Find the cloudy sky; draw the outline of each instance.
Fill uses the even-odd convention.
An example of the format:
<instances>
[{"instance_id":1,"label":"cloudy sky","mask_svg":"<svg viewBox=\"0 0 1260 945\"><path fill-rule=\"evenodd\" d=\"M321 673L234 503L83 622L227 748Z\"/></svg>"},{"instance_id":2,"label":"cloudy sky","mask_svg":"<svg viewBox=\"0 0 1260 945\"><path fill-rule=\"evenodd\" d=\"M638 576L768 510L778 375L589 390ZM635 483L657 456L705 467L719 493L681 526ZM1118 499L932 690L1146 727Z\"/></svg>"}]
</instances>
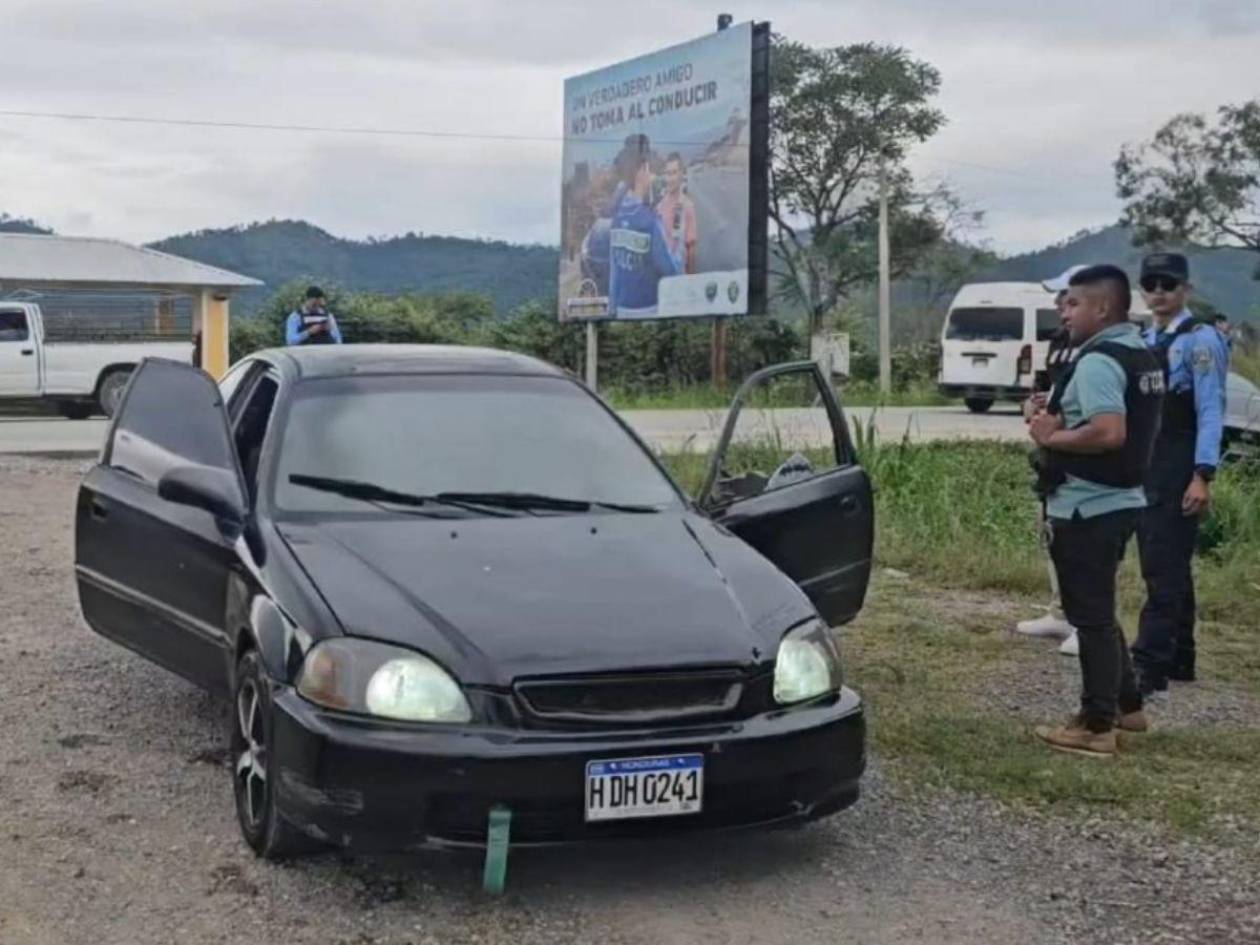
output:
<instances>
[{"instance_id":1,"label":"cloudy sky","mask_svg":"<svg viewBox=\"0 0 1260 945\"><path fill-rule=\"evenodd\" d=\"M1260 4L1257 0L771 0L614 0L183 0L165 5L148 0L0 0L4 56L0 110L504 134L551 140L503 141L205 129L0 116L0 211L36 218L62 232L150 240L174 233L274 217L307 219L339 235L359 237L417 231L553 243L558 240L561 91L564 77L708 32L723 9L745 19L769 19L777 31L819 46L869 40L901 44L941 69L947 129L915 153L911 166L924 178L945 179L988 216L981 236L1001 253L1031 249L1117 218L1110 166L1122 142L1146 139L1168 116L1250 98L1259 92Z\"/></svg>"}]
</instances>

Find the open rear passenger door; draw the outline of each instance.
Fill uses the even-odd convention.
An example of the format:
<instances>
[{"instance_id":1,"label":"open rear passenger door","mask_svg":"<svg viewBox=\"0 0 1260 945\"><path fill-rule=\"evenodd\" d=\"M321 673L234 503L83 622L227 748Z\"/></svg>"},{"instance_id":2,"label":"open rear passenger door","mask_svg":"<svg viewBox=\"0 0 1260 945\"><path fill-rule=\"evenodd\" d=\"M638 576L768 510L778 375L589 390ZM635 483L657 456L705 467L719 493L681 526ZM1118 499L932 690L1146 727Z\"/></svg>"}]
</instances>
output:
<instances>
[{"instance_id":1,"label":"open rear passenger door","mask_svg":"<svg viewBox=\"0 0 1260 945\"><path fill-rule=\"evenodd\" d=\"M857 458L841 408L829 383L813 361L768 367L749 378L735 396L698 500L703 510L760 552L803 588L824 619L834 626L851 620L862 608L871 570L874 516L870 480Z\"/></svg>"}]
</instances>

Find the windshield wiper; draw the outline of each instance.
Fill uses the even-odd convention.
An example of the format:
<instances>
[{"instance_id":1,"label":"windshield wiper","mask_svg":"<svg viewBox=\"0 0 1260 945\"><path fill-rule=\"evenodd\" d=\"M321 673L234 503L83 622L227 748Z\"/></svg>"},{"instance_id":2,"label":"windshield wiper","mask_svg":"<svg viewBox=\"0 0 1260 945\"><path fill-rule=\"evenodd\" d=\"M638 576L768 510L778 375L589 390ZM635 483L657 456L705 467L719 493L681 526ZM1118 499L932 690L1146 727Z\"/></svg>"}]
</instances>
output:
<instances>
[{"instance_id":1,"label":"windshield wiper","mask_svg":"<svg viewBox=\"0 0 1260 945\"><path fill-rule=\"evenodd\" d=\"M478 503L472 500L462 500L456 496L415 494L391 489L376 484L354 480L294 473L289 476L289 483L379 505L384 504L418 509L428 505L437 505L458 508L465 511L497 517L511 517L511 513L483 507L485 503Z\"/></svg>"},{"instance_id":2,"label":"windshield wiper","mask_svg":"<svg viewBox=\"0 0 1260 945\"><path fill-rule=\"evenodd\" d=\"M650 505L557 497L534 493L505 491L501 492L444 492L437 494L436 499L445 500L529 511L584 512L596 508L639 514L659 512L658 508Z\"/></svg>"}]
</instances>

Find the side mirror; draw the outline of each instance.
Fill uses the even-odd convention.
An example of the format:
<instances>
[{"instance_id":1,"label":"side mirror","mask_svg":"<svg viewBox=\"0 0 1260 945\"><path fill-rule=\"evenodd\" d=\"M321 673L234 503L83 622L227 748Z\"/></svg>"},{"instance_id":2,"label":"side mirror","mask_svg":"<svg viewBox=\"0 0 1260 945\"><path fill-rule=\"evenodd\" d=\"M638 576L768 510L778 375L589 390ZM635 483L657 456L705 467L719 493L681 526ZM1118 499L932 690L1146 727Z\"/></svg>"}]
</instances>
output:
<instances>
[{"instance_id":1,"label":"side mirror","mask_svg":"<svg viewBox=\"0 0 1260 945\"><path fill-rule=\"evenodd\" d=\"M246 504L236 477L229 471L207 466L190 464L172 468L163 475L158 483L158 494L164 499L173 503L200 508L213 514L217 519L238 527L243 524L247 513Z\"/></svg>"}]
</instances>

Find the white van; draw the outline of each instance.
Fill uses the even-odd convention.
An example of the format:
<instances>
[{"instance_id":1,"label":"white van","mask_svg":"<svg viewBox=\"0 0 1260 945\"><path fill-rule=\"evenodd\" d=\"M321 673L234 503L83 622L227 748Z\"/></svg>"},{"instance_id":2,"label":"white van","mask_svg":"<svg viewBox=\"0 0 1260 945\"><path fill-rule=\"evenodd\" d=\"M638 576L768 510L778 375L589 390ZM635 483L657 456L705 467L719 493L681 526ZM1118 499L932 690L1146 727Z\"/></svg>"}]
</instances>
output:
<instances>
[{"instance_id":1,"label":"white van","mask_svg":"<svg viewBox=\"0 0 1260 945\"><path fill-rule=\"evenodd\" d=\"M998 400L1020 403L1033 392L1036 378L1044 369L1050 340L1061 324L1052 293L1036 282L971 283L962 287L953 299L941 333L942 352L938 388L948 397L961 397L971 412L984 413ZM1139 293L1133 292L1132 319L1148 325L1151 316Z\"/></svg>"},{"instance_id":2,"label":"white van","mask_svg":"<svg viewBox=\"0 0 1260 945\"><path fill-rule=\"evenodd\" d=\"M978 413L987 411L996 400L1021 402L1033 392L1035 371L1044 366L1050 338L1060 325L1060 318L1053 304L1053 295L1036 282L971 283L962 287L953 299L942 330L942 351L939 384L941 392L950 397L962 397L969 410Z\"/></svg>"}]
</instances>

